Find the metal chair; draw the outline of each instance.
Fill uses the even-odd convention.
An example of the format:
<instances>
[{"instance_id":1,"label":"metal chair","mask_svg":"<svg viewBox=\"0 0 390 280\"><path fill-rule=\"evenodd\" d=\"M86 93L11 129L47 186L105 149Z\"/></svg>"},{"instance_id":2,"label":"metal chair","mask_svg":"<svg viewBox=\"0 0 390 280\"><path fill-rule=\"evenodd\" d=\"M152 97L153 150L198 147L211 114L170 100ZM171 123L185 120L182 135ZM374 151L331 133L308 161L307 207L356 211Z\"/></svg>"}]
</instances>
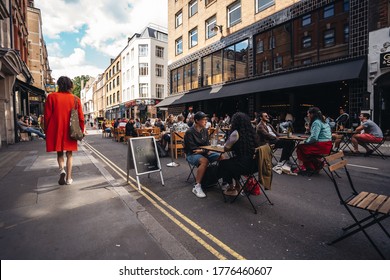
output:
<instances>
[{"instance_id":1,"label":"metal chair","mask_svg":"<svg viewBox=\"0 0 390 280\"><path fill-rule=\"evenodd\" d=\"M375 154L379 156L383 159L385 160L386 158L384 154L380 150L380 148L385 142L386 137L384 136L381 141L377 143L369 142L366 143L369 148L373 151L372 154Z\"/></svg>"},{"instance_id":2,"label":"metal chair","mask_svg":"<svg viewBox=\"0 0 390 280\"><path fill-rule=\"evenodd\" d=\"M363 233L380 256L385 260L385 257L379 248L369 235L366 229L376 224L382 229L389 239L390 239L389 233L381 223L384 219L388 218L390 213L390 196L382 195L365 191L357 192L354 186L349 172L347 168L347 160L343 159L344 154L341 150L340 152L325 157L329 177L333 183L341 204L342 204L353 219L354 223L344 228L343 229L344 234L340 237L330 242L329 245L336 243L359 232ZM342 177L335 173L337 169L340 173L343 169L347 178L349 187L352 192L349 196L342 195L345 193L340 190L341 184L337 183ZM356 209L364 212L369 215L364 218L359 220L354 213Z\"/></svg>"}]
</instances>

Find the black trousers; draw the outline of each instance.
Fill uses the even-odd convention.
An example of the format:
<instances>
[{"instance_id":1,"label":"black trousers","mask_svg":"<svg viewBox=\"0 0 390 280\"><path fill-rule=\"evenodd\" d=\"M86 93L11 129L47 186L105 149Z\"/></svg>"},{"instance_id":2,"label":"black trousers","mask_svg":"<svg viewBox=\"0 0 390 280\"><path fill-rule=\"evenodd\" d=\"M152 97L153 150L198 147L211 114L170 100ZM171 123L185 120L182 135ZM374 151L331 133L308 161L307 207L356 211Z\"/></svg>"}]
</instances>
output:
<instances>
[{"instance_id":1,"label":"black trousers","mask_svg":"<svg viewBox=\"0 0 390 280\"><path fill-rule=\"evenodd\" d=\"M270 144L274 144L275 146L275 148L282 148L282 152L281 156L280 161L284 161L289 159L291 157L294 147L294 141L282 139L276 139L278 140L270 141Z\"/></svg>"},{"instance_id":2,"label":"black trousers","mask_svg":"<svg viewBox=\"0 0 390 280\"><path fill-rule=\"evenodd\" d=\"M218 167L218 178L222 178L224 182L231 184L232 182L232 178L237 179L242 175L248 175L250 174L257 169L257 160L255 160L251 158L240 158L234 157L229 159L220 161Z\"/></svg>"}]
</instances>

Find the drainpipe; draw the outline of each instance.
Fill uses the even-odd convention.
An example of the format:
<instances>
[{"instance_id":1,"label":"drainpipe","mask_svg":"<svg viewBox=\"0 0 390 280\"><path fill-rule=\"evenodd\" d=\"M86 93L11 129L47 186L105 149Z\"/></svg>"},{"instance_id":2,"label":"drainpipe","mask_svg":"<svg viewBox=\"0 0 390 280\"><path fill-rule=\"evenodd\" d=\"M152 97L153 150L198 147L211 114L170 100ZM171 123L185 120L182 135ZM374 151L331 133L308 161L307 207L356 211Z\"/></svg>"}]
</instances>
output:
<instances>
[{"instance_id":1,"label":"drainpipe","mask_svg":"<svg viewBox=\"0 0 390 280\"><path fill-rule=\"evenodd\" d=\"M13 36L13 23L12 6L12 0L9 0L9 5L10 21L10 35L11 49L15 48L14 47Z\"/></svg>"}]
</instances>

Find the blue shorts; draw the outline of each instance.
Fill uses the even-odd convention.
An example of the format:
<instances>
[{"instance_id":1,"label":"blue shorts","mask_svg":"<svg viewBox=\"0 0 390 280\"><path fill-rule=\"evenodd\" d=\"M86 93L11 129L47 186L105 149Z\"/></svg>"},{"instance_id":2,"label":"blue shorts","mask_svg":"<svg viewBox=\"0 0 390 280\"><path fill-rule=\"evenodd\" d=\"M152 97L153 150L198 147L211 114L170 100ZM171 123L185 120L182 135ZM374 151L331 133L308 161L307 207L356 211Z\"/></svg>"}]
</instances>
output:
<instances>
[{"instance_id":1,"label":"blue shorts","mask_svg":"<svg viewBox=\"0 0 390 280\"><path fill-rule=\"evenodd\" d=\"M210 163L215 161L220 157L220 153L212 152L211 153L206 156L207 155L201 154L193 154L187 155L186 159L191 165L198 166L199 164L199 160L203 157L207 157L207 158Z\"/></svg>"}]
</instances>

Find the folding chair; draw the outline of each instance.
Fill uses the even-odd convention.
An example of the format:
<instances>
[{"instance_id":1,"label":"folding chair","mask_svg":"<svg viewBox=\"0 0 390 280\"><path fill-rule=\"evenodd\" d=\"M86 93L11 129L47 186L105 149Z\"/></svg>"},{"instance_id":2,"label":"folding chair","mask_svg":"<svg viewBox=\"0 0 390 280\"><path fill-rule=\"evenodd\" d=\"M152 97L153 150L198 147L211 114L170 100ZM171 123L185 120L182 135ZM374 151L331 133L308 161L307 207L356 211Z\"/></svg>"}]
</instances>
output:
<instances>
[{"instance_id":1,"label":"folding chair","mask_svg":"<svg viewBox=\"0 0 390 280\"><path fill-rule=\"evenodd\" d=\"M196 182L196 178L194 172L194 170L197 166L190 164L187 160L187 158L186 161L187 162L190 169L190 172L186 180L186 182L189 182L191 175L194 181L195 182ZM185 157L186 158L186 154Z\"/></svg>"},{"instance_id":2,"label":"folding chair","mask_svg":"<svg viewBox=\"0 0 390 280\"><path fill-rule=\"evenodd\" d=\"M262 194L263 194L270 205L273 205L269 198L265 192L265 188L270 189L270 186L266 187L260 183L260 174L262 173L262 169L265 162L261 155L262 153L262 149L269 153L272 153L271 149L269 145L257 147L255 154L254 159L255 157L255 163L252 170L251 170L246 174L240 176L236 182L240 186L240 190L231 202L232 203L243 193L249 201L253 209L255 214L257 214L257 210L251 199L252 191L255 186L259 185ZM272 175L272 158L271 163L265 164L270 166L268 172ZM249 180L254 180L255 184L250 187L248 187ZM257 172L258 178L255 177Z\"/></svg>"},{"instance_id":3,"label":"folding chair","mask_svg":"<svg viewBox=\"0 0 390 280\"><path fill-rule=\"evenodd\" d=\"M380 151L380 148L385 142L386 137L384 136L382 139L382 141L378 143L374 143L370 142L366 143L369 147L372 151L373 149L373 154L375 154L381 157L381 158L385 160L386 158L384 154Z\"/></svg>"},{"instance_id":4,"label":"folding chair","mask_svg":"<svg viewBox=\"0 0 390 280\"><path fill-rule=\"evenodd\" d=\"M369 227L375 224L378 224L380 228L384 231L388 238L390 238L389 233L380 222L389 217L390 209L390 197L385 195L381 195L364 191L358 193L355 188L347 168L347 160L343 159L344 154L341 150L340 152L325 157L326 160L329 177L333 183L341 204L344 206L354 221L354 223L347 227L343 228L344 234L338 238L329 243L330 245L338 242L359 232L362 232L382 258L385 259L385 257L369 235L366 230ZM352 191L351 195L347 197L343 196L340 187L337 181L341 177L334 173L337 170L342 170L343 168L348 179L349 186ZM365 212L369 215L364 218L359 220L354 213L353 209L358 209Z\"/></svg>"}]
</instances>

